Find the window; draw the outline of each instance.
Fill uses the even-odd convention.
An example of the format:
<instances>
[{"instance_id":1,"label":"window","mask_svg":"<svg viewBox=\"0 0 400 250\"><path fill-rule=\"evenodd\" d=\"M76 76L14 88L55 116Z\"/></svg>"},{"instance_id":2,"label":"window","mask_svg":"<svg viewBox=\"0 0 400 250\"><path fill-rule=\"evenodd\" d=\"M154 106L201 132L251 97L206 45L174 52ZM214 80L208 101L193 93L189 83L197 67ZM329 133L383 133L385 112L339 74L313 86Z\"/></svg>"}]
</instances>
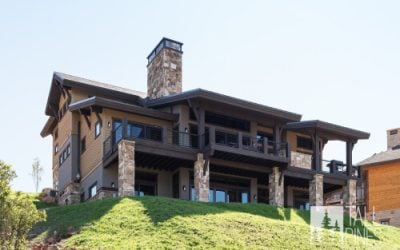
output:
<instances>
[{"instance_id":1,"label":"window","mask_svg":"<svg viewBox=\"0 0 400 250\"><path fill-rule=\"evenodd\" d=\"M384 220L380 220L380 224L385 225L390 225L390 219L382 219Z\"/></svg>"},{"instance_id":2,"label":"window","mask_svg":"<svg viewBox=\"0 0 400 250\"><path fill-rule=\"evenodd\" d=\"M303 149L309 150L313 150L313 144L312 139L304 137L298 136L297 137L297 147Z\"/></svg>"},{"instance_id":3,"label":"window","mask_svg":"<svg viewBox=\"0 0 400 250\"><path fill-rule=\"evenodd\" d=\"M101 133L101 127L102 127L100 122L98 120L95 124L95 138L97 138Z\"/></svg>"},{"instance_id":4,"label":"window","mask_svg":"<svg viewBox=\"0 0 400 250\"><path fill-rule=\"evenodd\" d=\"M218 202L226 202L226 200L225 195L226 195L225 191L220 190L216 190L215 195L216 196L215 199L216 197L215 201Z\"/></svg>"},{"instance_id":5,"label":"window","mask_svg":"<svg viewBox=\"0 0 400 250\"><path fill-rule=\"evenodd\" d=\"M250 122L245 120L231 117L219 114L217 114L210 112L205 112L205 122L211 124L219 125L225 127L236 129L249 132L250 130Z\"/></svg>"},{"instance_id":6,"label":"window","mask_svg":"<svg viewBox=\"0 0 400 250\"><path fill-rule=\"evenodd\" d=\"M217 144L228 145L226 146L234 147L238 147L238 135L236 134L228 133L220 131L216 131L215 136L215 140Z\"/></svg>"},{"instance_id":7,"label":"window","mask_svg":"<svg viewBox=\"0 0 400 250\"><path fill-rule=\"evenodd\" d=\"M85 152L86 148L86 138L85 137L81 139L81 143L80 147L81 151L81 154Z\"/></svg>"},{"instance_id":8,"label":"window","mask_svg":"<svg viewBox=\"0 0 400 250\"><path fill-rule=\"evenodd\" d=\"M158 141L162 141L162 128L155 126L146 125L130 122L128 122L127 131L128 137L149 139L151 140Z\"/></svg>"},{"instance_id":9,"label":"window","mask_svg":"<svg viewBox=\"0 0 400 250\"><path fill-rule=\"evenodd\" d=\"M71 147L69 143L65 148L59 155L59 166L61 166L66 160L70 155L71 153Z\"/></svg>"},{"instance_id":10,"label":"window","mask_svg":"<svg viewBox=\"0 0 400 250\"><path fill-rule=\"evenodd\" d=\"M95 196L96 196L97 192L97 182L96 182L91 186L89 188L89 198L91 198Z\"/></svg>"}]
</instances>

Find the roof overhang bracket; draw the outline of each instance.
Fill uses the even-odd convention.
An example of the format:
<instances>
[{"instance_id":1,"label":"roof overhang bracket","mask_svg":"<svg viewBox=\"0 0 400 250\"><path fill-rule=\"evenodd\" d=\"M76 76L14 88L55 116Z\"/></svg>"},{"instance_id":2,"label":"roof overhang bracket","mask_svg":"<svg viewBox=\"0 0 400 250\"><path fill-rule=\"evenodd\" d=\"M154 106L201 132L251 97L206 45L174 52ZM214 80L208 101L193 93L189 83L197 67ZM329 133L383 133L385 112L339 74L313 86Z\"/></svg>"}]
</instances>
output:
<instances>
[{"instance_id":1,"label":"roof overhang bracket","mask_svg":"<svg viewBox=\"0 0 400 250\"><path fill-rule=\"evenodd\" d=\"M194 114L197 121L199 121L199 114L197 109L198 108L194 106L191 100L192 99L188 99L187 101L190 108L192 109Z\"/></svg>"},{"instance_id":2,"label":"roof overhang bracket","mask_svg":"<svg viewBox=\"0 0 400 250\"><path fill-rule=\"evenodd\" d=\"M80 109L79 112L82 116L83 114L83 116L88 127L91 128L91 123L89 119L90 114L90 110Z\"/></svg>"}]
</instances>

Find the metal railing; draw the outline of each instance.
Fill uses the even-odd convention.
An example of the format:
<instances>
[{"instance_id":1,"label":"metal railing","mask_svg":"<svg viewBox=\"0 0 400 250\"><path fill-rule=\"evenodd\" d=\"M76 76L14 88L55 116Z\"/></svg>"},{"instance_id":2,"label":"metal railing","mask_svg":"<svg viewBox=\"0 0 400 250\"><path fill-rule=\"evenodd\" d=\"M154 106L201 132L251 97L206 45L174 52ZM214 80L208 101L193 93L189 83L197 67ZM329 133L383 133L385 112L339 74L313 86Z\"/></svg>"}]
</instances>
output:
<instances>
[{"instance_id":1,"label":"metal railing","mask_svg":"<svg viewBox=\"0 0 400 250\"><path fill-rule=\"evenodd\" d=\"M348 166L343 161L333 160L322 160L322 171L325 172L334 174L338 174L347 175L347 168ZM359 177L360 175L360 170L359 166L353 165L352 164L351 175L353 177Z\"/></svg>"}]
</instances>

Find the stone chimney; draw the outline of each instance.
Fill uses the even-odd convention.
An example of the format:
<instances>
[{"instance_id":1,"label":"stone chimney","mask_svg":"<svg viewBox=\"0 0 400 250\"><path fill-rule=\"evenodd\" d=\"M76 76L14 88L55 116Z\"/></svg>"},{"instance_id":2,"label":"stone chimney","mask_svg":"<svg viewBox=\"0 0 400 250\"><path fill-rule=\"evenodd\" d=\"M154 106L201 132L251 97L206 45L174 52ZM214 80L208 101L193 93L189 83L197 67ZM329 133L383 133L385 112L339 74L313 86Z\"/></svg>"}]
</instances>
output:
<instances>
[{"instance_id":1,"label":"stone chimney","mask_svg":"<svg viewBox=\"0 0 400 250\"><path fill-rule=\"evenodd\" d=\"M182 92L182 45L184 44L167 38L163 38L148 56L148 63L147 67L148 71L147 84L147 94L149 98L153 99Z\"/></svg>"},{"instance_id":2,"label":"stone chimney","mask_svg":"<svg viewBox=\"0 0 400 250\"><path fill-rule=\"evenodd\" d=\"M395 149L400 149L400 128L396 128L398 129L393 129L387 130L387 148L388 150Z\"/></svg>"}]
</instances>

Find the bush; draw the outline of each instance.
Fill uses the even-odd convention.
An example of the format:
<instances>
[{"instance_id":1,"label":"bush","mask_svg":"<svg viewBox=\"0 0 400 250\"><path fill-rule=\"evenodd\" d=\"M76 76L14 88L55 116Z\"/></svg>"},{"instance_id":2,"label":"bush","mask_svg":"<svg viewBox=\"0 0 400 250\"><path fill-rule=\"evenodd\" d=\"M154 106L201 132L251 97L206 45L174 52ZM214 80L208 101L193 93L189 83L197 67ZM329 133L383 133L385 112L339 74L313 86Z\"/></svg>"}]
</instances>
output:
<instances>
[{"instance_id":1,"label":"bush","mask_svg":"<svg viewBox=\"0 0 400 250\"><path fill-rule=\"evenodd\" d=\"M33 198L31 196L17 192L18 193L11 193L10 183L16 176L14 171L11 166L6 164L2 161L0 161L0 248L11 249L18 249L25 248L25 242L27 234L34 224L45 219L46 215L44 211L38 211L33 202Z\"/></svg>"}]
</instances>

